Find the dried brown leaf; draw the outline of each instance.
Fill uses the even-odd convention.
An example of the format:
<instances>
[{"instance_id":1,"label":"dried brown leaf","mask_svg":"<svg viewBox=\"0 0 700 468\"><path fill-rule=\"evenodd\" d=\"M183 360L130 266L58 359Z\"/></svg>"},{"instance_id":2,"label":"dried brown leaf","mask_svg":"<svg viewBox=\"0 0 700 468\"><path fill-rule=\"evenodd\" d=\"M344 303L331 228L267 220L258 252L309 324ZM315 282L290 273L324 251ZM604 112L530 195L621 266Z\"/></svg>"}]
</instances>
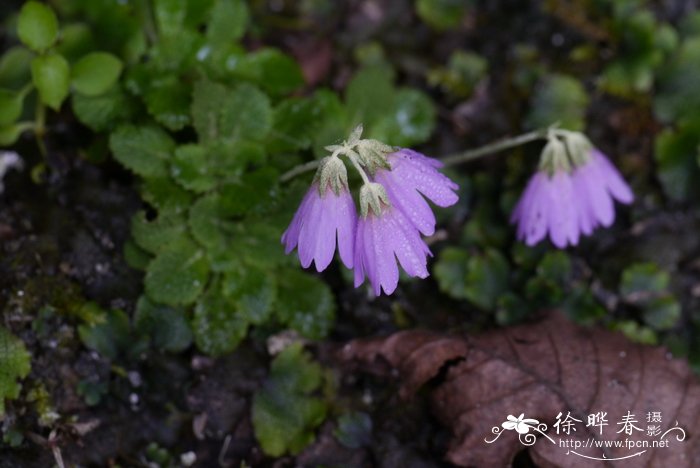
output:
<instances>
[{"instance_id":1,"label":"dried brown leaf","mask_svg":"<svg viewBox=\"0 0 700 468\"><path fill-rule=\"evenodd\" d=\"M542 322L500 330L477 337L457 337L422 331L401 332L384 339L359 340L348 343L342 351L343 359L382 374L399 372L401 397L408 397L428 381L436 379L431 395L433 411L442 422L452 429L453 435L446 458L458 466L496 467L508 466L518 452L525 448L515 431L500 429L507 416L523 414L549 426L544 432L551 441L533 431L539 438L529 449L531 458L541 467L675 467L700 467L700 384L683 361L672 358L665 349L632 344L618 333L599 328L585 328L574 325L558 314L553 314ZM567 441L592 444L596 441L652 441L645 431L617 432L624 426L616 424L629 412L635 416L638 426L646 431L648 413L661 412L663 431L677 425L685 431L685 441L675 439L682 431L674 430L665 437L669 445L665 448L566 448L561 445ZM560 411L564 416L570 411L573 417L582 421L570 435L555 433L554 422ZM608 424L600 436L598 427L586 427L587 415L606 410ZM613 462L586 458L617 458L643 451L639 456ZM499 428L500 435L493 444L485 443L497 435L492 428Z\"/></svg>"}]
</instances>

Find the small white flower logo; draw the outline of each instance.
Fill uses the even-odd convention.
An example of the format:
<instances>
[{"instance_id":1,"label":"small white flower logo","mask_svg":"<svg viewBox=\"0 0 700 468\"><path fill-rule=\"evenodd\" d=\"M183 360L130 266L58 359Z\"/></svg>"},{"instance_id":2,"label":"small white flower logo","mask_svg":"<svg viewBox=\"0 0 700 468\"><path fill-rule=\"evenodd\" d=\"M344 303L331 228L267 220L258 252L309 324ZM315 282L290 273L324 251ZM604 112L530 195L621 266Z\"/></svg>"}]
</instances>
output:
<instances>
[{"instance_id":1,"label":"small white flower logo","mask_svg":"<svg viewBox=\"0 0 700 468\"><path fill-rule=\"evenodd\" d=\"M539 421L535 419L524 418L524 413L521 413L517 418L512 415L507 415L507 421L502 423L502 427L507 430L516 430L520 434L527 434L531 429L536 428L539 423Z\"/></svg>"}]
</instances>

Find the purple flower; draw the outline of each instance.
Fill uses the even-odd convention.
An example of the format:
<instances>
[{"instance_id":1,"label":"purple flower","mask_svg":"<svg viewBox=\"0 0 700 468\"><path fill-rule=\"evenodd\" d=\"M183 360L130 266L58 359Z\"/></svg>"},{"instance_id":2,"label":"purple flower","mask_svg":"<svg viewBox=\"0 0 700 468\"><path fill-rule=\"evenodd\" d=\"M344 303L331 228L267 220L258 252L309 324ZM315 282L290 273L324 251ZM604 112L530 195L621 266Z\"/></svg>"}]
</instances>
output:
<instances>
[{"instance_id":1,"label":"purple flower","mask_svg":"<svg viewBox=\"0 0 700 468\"><path fill-rule=\"evenodd\" d=\"M615 215L613 199L626 204L632 203L633 197L631 190L619 173L603 154L592 148L586 161L571 171L563 169L556 170L551 175L545 170L538 171L530 180L511 217L511 222L518 224L517 237L531 247L545 238L547 234L554 245L560 248L578 244L580 234L589 235L599 226L609 227L613 222Z\"/></svg>"},{"instance_id":2,"label":"purple flower","mask_svg":"<svg viewBox=\"0 0 700 468\"><path fill-rule=\"evenodd\" d=\"M353 268L353 247L357 222L357 216L352 196L347 188L342 189L336 194L328 184L324 191L320 193L318 183L314 183L306 194L286 231L282 235L281 241L285 246L285 253L289 253L298 245L298 253L302 266L307 269L314 260L316 269L320 272L326 269L332 260L336 247L336 238L341 259L348 268Z\"/></svg>"},{"instance_id":3,"label":"purple flower","mask_svg":"<svg viewBox=\"0 0 700 468\"><path fill-rule=\"evenodd\" d=\"M376 295L380 295L382 289L386 295L393 293L397 286L399 277L397 260L408 274L415 277L424 278L428 276L427 265L427 256L432 255L429 249L412 223L397 206L394 200L390 194L388 198L392 206L383 205L381 214L377 216L372 209L368 210L367 216L359 219L355 242L354 277L355 288L364 282L365 275L368 277Z\"/></svg>"},{"instance_id":4,"label":"purple flower","mask_svg":"<svg viewBox=\"0 0 700 468\"><path fill-rule=\"evenodd\" d=\"M383 185L392 201L392 205L400 209L416 228L424 235L434 235L436 221L432 210L424 198L425 197L440 207L447 207L455 204L458 200L458 196L454 191L459 188L456 184L436 169L442 167L442 162L408 149L402 149L386 156L392 170L378 169L375 175L375 181Z\"/></svg>"}]
</instances>

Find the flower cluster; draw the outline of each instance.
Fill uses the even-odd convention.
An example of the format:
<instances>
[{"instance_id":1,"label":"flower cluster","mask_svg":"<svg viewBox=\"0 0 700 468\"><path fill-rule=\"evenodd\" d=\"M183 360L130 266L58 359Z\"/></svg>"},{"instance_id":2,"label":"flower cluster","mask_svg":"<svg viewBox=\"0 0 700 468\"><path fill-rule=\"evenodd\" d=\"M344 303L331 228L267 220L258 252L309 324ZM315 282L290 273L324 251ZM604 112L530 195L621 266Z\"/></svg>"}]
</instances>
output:
<instances>
[{"instance_id":1,"label":"flower cluster","mask_svg":"<svg viewBox=\"0 0 700 468\"><path fill-rule=\"evenodd\" d=\"M327 268L337 247L342 261L347 268L354 269L355 287L360 285L368 278L376 294L391 294L397 287L399 275L397 261L409 276L424 278L428 276L427 257L432 255L421 235L432 235L435 231L436 218L425 198L442 207L454 205L458 200L456 184L437 170L443 165L438 161L408 149L394 149L374 140L359 140L361 129L342 145L327 147L334 154L322 160L313 182L282 238L287 254L296 247L303 267L309 267L313 261L318 272ZM347 180L347 171L340 155L346 156L359 172L364 182L359 195L360 215L358 216Z\"/></svg>"},{"instance_id":2,"label":"flower cluster","mask_svg":"<svg viewBox=\"0 0 700 468\"><path fill-rule=\"evenodd\" d=\"M594 148L583 134L559 130L557 135L551 135L542 153L540 168L530 180L511 216L511 223L517 223L517 237L531 247L542 240L548 235L555 247L564 248L568 245L577 245L581 234L590 235L598 226L609 227L613 223L615 216L614 200L626 204L632 203L634 197L630 188L604 154Z\"/></svg>"}]
</instances>

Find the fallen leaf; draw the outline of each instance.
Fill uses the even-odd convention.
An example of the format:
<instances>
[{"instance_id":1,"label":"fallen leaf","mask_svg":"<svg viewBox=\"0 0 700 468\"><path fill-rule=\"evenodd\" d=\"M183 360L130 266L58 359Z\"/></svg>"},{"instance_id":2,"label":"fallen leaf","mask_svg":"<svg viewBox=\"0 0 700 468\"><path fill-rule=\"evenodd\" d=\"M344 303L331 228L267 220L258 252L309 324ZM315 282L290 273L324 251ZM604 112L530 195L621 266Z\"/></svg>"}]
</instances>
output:
<instances>
[{"instance_id":1,"label":"fallen leaf","mask_svg":"<svg viewBox=\"0 0 700 468\"><path fill-rule=\"evenodd\" d=\"M534 462L541 467L610 467L610 459L640 454L614 463L614 467L700 467L700 384L684 362L674 358L663 348L638 345L627 341L621 334L600 328L585 328L574 325L555 312L541 322L503 329L475 337L450 336L426 331L405 331L380 339L358 340L348 343L341 352L342 359L381 375L398 375L401 383L399 391L402 398L409 398L424 384L431 382L431 401L433 412L454 433L445 458L459 466L497 467L510 465L518 452L526 448ZM553 426L560 412L565 419L568 412L578 420L568 435ZM606 411L607 427L587 426L588 415ZM519 415L538 421L527 428L529 434L519 434L515 426ZM622 421L629 410L640 430L626 435ZM607 441L650 445L637 448L592 446ZM676 427L665 435L647 436L648 425L659 425L662 433ZM646 421L650 413L660 413L662 420L659 424ZM668 447L652 448L652 442L668 440ZM513 423L504 429L501 424L509 420Z\"/></svg>"}]
</instances>

